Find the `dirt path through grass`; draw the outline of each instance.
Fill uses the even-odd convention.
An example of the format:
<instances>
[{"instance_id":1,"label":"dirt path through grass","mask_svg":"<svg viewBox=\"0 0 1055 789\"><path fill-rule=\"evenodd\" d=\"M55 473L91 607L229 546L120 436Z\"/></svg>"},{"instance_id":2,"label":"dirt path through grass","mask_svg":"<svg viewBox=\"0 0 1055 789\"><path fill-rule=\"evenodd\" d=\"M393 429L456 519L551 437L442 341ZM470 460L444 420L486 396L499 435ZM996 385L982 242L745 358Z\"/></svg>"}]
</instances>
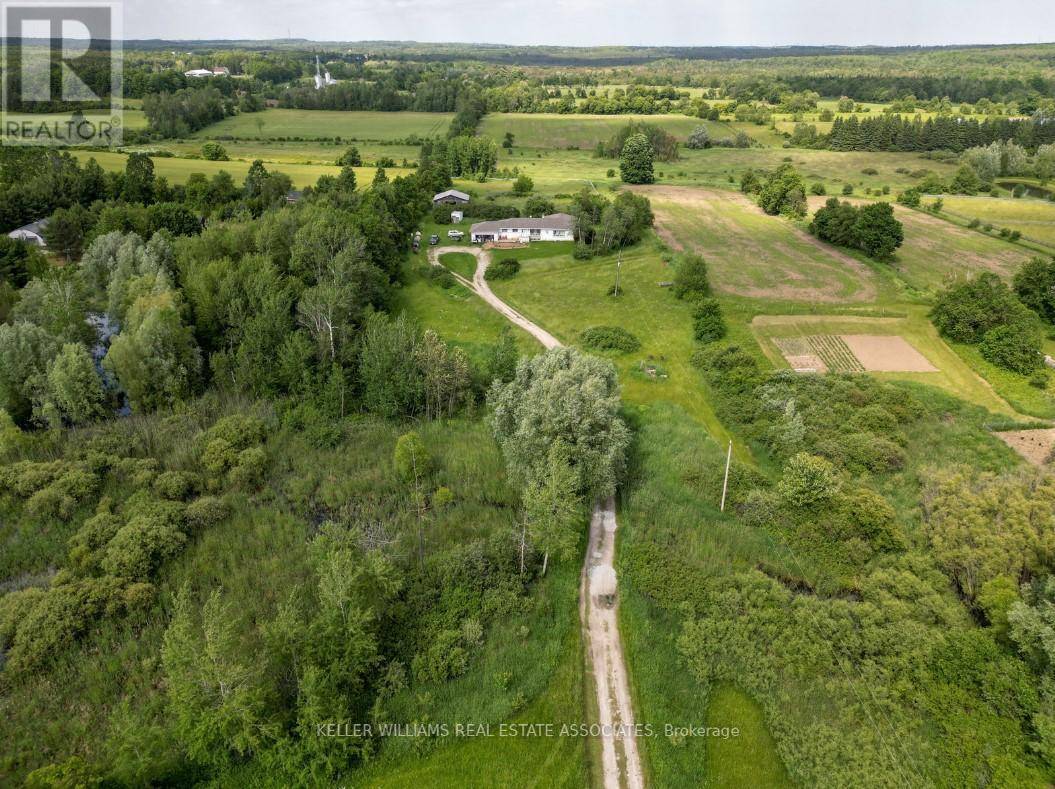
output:
<instances>
[{"instance_id":1,"label":"dirt path through grass","mask_svg":"<svg viewBox=\"0 0 1055 789\"><path fill-rule=\"evenodd\" d=\"M587 650L587 668L594 680L602 745L602 763L605 789L642 789L644 781L636 737L633 708L618 622L618 595L613 595L610 602L596 592L593 579L614 572L615 540L617 525L614 498L595 505L591 520L590 535L580 583L580 617ZM488 250L471 247L436 247L428 250L431 264L440 267L439 256L450 252L469 253L477 258L477 267L472 281L452 272L453 277L513 323L531 334L547 349L561 346L560 341L506 304L493 293L484 276L492 260Z\"/></svg>"}]
</instances>

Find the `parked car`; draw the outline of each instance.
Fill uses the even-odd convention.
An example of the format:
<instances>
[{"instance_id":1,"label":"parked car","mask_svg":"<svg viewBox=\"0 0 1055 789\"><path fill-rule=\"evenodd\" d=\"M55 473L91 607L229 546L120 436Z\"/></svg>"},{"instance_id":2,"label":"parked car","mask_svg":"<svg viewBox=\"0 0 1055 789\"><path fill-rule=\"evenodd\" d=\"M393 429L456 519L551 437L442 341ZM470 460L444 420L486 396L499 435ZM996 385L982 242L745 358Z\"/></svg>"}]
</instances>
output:
<instances>
[{"instance_id":1,"label":"parked car","mask_svg":"<svg viewBox=\"0 0 1055 789\"><path fill-rule=\"evenodd\" d=\"M450 230L447 234L450 239L456 240L460 240L464 238L464 232L459 230Z\"/></svg>"},{"instance_id":2,"label":"parked car","mask_svg":"<svg viewBox=\"0 0 1055 789\"><path fill-rule=\"evenodd\" d=\"M430 236L429 243L431 245L437 245L439 242L439 237L437 234L433 234Z\"/></svg>"}]
</instances>

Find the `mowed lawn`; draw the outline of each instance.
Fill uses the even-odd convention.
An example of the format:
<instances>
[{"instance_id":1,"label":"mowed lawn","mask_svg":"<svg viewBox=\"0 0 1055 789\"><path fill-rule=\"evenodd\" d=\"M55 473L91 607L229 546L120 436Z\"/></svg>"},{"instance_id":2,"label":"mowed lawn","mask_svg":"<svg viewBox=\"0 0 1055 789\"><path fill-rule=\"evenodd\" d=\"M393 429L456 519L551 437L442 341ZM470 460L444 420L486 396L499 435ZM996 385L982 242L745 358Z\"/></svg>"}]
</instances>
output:
<instances>
[{"instance_id":1,"label":"mowed lawn","mask_svg":"<svg viewBox=\"0 0 1055 789\"><path fill-rule=\"evenodd\" d=\"M202 173L209 177L221 171L229 172L237 183L243 181L252 163L244 160L221 162L188 159L159 157L153 159L156 175L167 178L171 184L184 184L193 173ZM269 166L269 170L282 172L291 178L295 188L302 188L315 185L322 175L338 176L341 170L334 165L314 165L283 163ZM83 162L93 158L107 171L123 171L127 164L127 156L118 153L87 151L72 151L74 155ZM358 182L361 186L370 184L375 172L373 167L355 168ZM386 172L392 177L413 172L409 169L391 168Z\"/></svg>"},{"instance_id":2,"label":"mowed lawn","mask_svg":"<svg viewBox=\"0 0 1055 789\"><path fill-rule=\"evenodd\" d=\"M983 223L991 223L997 231L1002 228L1020 231L1024 237L1051 247L1055 252L1055 202L1032 198L996 198L985 196L944 196L944 212L968 221L977 218Z\"/></svg>"},{"instance_id":3,"label":"mowed lawn","mask_svg":"<svg viewBox=\"0 0 1055 789\"><path fill-rule=\"evenodd\" d=\"M445 135L454 114L448 113L381 112L350 112L314 110L270 109L257 113L242 113L213 124L199 131L194 137L204 139L228 136L243 139L269 139L299 137L308 140L339 137L345 140L395 140L405 138L413 134L422 137Z\"/></svg>"},{"instance_id":4,"label":"mowed lawn","mask_svg":"<svg viewBox=\"0 0 1055 789\"><path fill-rule=\"evenodd\" d=\"M766 215L752 202L738 192L664 187L641 188L652 201L659 234L674 248L700 253L708 262L712 284L719 293L753 298L814 303L868 302L875 298L877 291L876 275L867 265L837 249L818 241L786 219Z\"/></svg>"}]
</instances>

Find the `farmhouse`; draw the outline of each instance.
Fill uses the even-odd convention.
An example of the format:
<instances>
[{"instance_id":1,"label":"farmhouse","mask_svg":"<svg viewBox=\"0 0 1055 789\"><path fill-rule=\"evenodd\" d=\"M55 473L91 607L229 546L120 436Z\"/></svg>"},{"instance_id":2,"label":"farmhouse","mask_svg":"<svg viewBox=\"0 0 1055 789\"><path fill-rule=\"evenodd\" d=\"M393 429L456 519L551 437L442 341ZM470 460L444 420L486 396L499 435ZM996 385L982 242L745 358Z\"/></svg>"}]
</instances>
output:
<instances>
[{"instance_id":1,"label":"farmhouse","mask_svg":"<svg viewBox=\"0 0 1055 789\"><path fill-rule=\"evenodd\" d=\"M190 78L207 78L215 76L213 71L208 69L195 69L185 72L185 77Z\"/></svg>"},{"instance_id":2,"label":"farmhouse","mask_svg":"<svg viewBox=\"0 0 1055 789\"><path fill-rule=\"evenodd\" d=\"M452 189L436 194L433 198L433 205L446 204L466 204L470 202L470 196L463 192Z\"/></svg>"},{"instance_id":3,"label":"farmhouse","mask_svg":"<svg viewBox=\"0 0 1055 789\"><path fill-rule=\"evenodd\" d=\"M559 213L539 218L516 218L476 223L471 226L471 239L473 243L499 242L508 241L526 243L533 241L567 241L574 240L574 231L575 219L571 215Z\"/></svg>"},{"instance_id":4,"label":"farmhouse","mask_svg":"<svg viewBox=\"0 0 1055 789\"><path fill-rule=\"evenodd\" d=\"M19 228L8 233L8 236L13 239L18 240L40 247L46 247L47 245L43 236L43 232L47 225L49 220L46 218Z\"/></svg>"}]
</instances>

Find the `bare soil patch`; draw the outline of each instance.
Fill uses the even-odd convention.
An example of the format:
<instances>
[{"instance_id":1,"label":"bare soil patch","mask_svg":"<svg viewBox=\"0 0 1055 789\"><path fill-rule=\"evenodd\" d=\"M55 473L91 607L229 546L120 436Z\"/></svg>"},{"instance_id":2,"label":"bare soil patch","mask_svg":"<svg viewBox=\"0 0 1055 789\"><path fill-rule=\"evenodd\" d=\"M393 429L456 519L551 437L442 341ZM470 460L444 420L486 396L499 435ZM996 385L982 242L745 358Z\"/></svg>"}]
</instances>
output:
<instances>
[{"instance_id":1,"label":"bare soil patch","mask_svg":"<svg viewBox=\"0 0 1055 789\"><path fill-rule=\"evenodd\" d=\"M917 350L902 337L898 336L866 335L843 335L839 338L846 344L861 363L866 371L873 372L939 372L936 368Z\"/></svg>"},{"instance_id":2,"label":"bare soil patch","mask_svg":"<svg viewBox=\"0 0 1055 789\"><path fill-rule=\"evenodd\" d=\"M994 434L1029 462L1038 466L1043 466L1055 446L1055 428L1001 432Z\"/></svg>"}]
</instances>

